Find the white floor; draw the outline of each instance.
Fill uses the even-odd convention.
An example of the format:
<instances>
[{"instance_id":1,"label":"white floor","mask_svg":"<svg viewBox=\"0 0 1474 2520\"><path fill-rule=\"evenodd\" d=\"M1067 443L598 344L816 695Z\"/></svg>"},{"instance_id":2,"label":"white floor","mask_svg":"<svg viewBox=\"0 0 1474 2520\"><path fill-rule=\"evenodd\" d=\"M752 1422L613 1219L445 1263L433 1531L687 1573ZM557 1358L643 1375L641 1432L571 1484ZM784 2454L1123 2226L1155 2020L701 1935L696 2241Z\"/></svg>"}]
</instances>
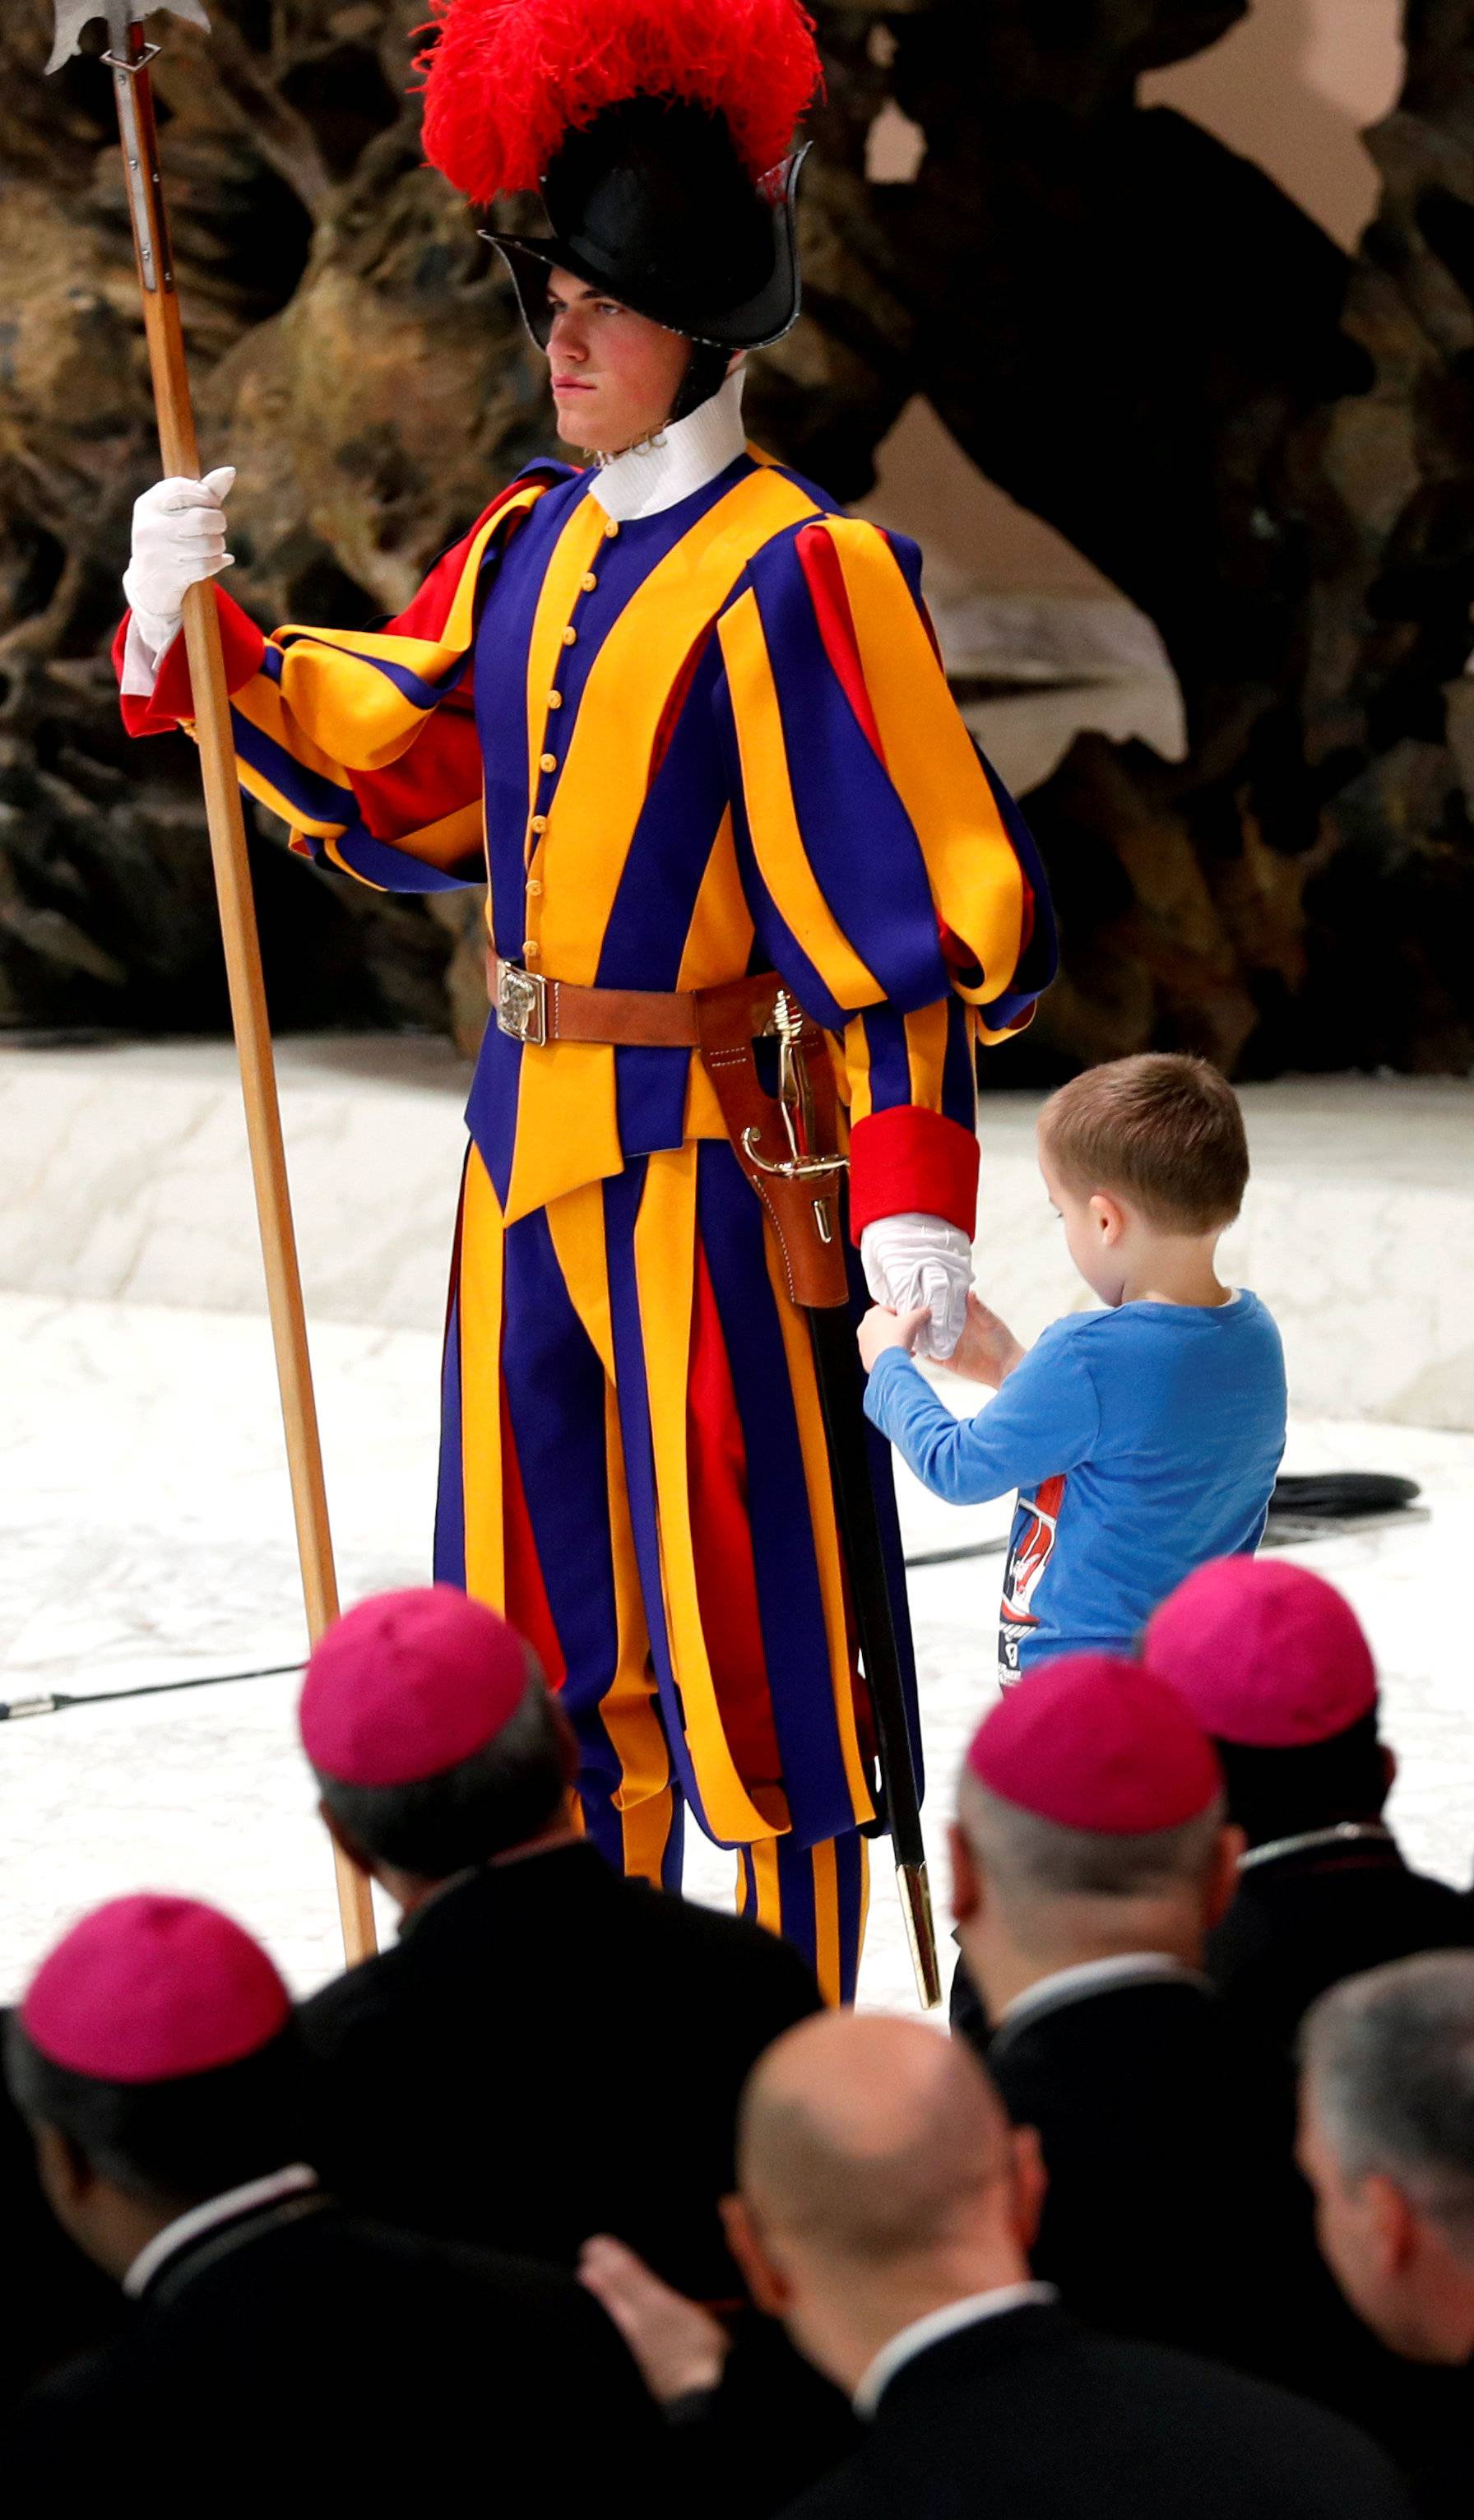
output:
<instances>
[{"instance_id":1,"label":"white floor","mask_svg":"<svg viewBox=\"0 0 1474 2520\"><path fill-rule=\"evenodd\" d=\"M301 1617L267 1329L259 1317L21 1292L0 1297L0 1700L54 1690L95 1694L142 1683L294 1661L303 1648ZM218 1899L263 1934L299 1989L318 1983L338 1964L331 1869L292 1735L293 1680L283 1677L46 1716L0 1731L0 1999L13 1993L64 1922L99 1898L146 1885L185 1888ZM1287 1467L1388 1467L1420 1478L1433 1515L1427 1523L1318 1544L1307 1558L1346 1589L1369 1626L1383 1674L1388 1731L1404 1761L1393 1813L1414 1860L1462 1883L1474 1855L1474 1730L1469 1726L1468 1568L1474 1557L1474 1435L1306 1418L1295 1426ZM314 1347L343 1598L424 1577L428 1555L438 1340L429 1329L319 1325ZM913 1576L931 1781L928 1816L938 1898L946 1902L941 1844L951 1772L988 1696L999 1561L985 1558ZM862 1993L871 2003L912 2003L909 1961L881 1847ZM1002 1508L955 1514L913 1488L905 1501L910 1545L930 1549L1004 1528ZM691 1886L717 1901L729 1896L730 1859L698 1846Z\"/></svg>"},{"instance_id":2,"label":"white floor","mask_svg":"<svg viewBox=\"0 0 1474 2520\"><path fill-rule=\"evenodd\" d=\"M1224 1242L1225 1268L1271 1304L1285 1339L1292 1392L1305 1412L1474 1430L1474 1342L1467 1290L1474 1237L1474 1081L1385 1077L1290 1078L1243 1092L1253 1169L1243 1215ZM237 1078L228 1043L184 1041L23 1048L0 1041L0 1142L6 1160L0 1210L0 1291L251 1313L263 1302ZM462 1159L468 1070L445 1042L382 1036L299 1038L282 1044L277 1063L303 1274L312 1320L435 1330L443 1318L446 1265ZM1034 1149L1035 1095L990 1090L983 1099L977 1273L984 1291L1026 1339L1056 1315L1089 1300L1072 1271L1041 1186ZM985 1070L991 1084L1008 1074L1005 1051Z\"/></svg>"}]
</instances>

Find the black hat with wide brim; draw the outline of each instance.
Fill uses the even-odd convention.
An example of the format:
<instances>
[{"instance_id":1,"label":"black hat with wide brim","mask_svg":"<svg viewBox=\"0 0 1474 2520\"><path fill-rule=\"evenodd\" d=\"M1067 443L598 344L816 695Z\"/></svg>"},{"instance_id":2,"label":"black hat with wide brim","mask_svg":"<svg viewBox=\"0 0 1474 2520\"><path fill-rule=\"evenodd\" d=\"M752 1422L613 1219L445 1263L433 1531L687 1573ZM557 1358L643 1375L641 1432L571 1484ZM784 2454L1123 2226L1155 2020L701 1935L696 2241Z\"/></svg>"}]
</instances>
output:
<instances>
[{"instance_id":1,"label":"black hat with wide brim","mask_svg":"<svg viewBox=\"0 0 1474 2520\"><path fill-rule=\"evenodd\" d=\"M552 232L547 236L481 231L500 249L512 272L525 323L543 348L552 329L547 288L549 270L560 267L676 334L728 350L759 348L780 338L795 322L801 300L793 201L806 147L796 151L755 184L738 159L726 119L697 104L644 95L605 109L585 128L568 132L539 188Z\"/></svg>"}]
</instances>

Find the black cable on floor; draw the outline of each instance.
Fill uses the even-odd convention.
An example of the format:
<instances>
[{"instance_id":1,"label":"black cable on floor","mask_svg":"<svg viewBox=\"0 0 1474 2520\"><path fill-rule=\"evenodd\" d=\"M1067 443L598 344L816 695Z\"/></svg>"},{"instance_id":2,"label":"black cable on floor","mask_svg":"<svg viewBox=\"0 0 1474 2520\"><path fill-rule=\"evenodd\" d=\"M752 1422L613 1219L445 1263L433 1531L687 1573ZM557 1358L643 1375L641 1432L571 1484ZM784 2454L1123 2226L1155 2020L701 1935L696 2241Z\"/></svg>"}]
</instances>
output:
<instances>
[{"instance_id":1,"label":"black cable on floor","mask_svg":"<svg viewBox=\"0 0 1474 2520\"><path fill-rule=\"evenodd\" d=\"M1415 1504L1421 1490L1413 1480L1384 1474L1338 1472L1300 1477L1283 1475L1276 1483L1263 1545L1269 1548L1294 1546L1394 1523L1428 1520L1430 1510ZM147 1685L117 1690L80 1693L49 1692L0 1703L0 1723L50 1714L78 1706L116 1702L268 1677L289 1676L306 1667L301 1662ZM907 1556L904 1563L911 1572L1005 1552L1006 1535Z\"/></svg>"},{"instance_id":2,"label":"black cable on floor","mask_svg":"<svg viewBox=\"0 0 1474 2520\"><path fill-rule=\"evenodd\" d=\"M246 1671L139 1686L118 1690L75 1693L48 1692L0 1703L0 1722L15 1721L72 1708L180 1692L192 1689L265 1677L287 1676L304 1669L301 1661L290 1665L263 1667Z\"/></svg>"}]
</instances>

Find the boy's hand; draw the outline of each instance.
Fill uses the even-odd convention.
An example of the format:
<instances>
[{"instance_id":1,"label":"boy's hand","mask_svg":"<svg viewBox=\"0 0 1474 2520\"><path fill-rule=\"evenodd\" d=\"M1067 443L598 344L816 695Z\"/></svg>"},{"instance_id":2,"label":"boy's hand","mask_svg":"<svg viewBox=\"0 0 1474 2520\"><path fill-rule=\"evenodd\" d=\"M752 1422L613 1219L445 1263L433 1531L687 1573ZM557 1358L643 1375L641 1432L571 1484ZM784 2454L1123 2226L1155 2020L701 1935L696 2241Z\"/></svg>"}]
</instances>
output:
<instances>
[{"instance_id":1,"label":"boy's hand","mask_svg":"<svg viewBox=\"0 0 1474 2520\"><path fill-rule=\"evenodd\" d=\"M964 1329L954 1355L948 1361L949 1371L996 1389L1022 1360L1026 1352L1003 1321L981 1302L975 1292L969 1292Z\"/></svg>"},{"instance_id":2,"label":"boy's hand","mask_svg":"<svg viewBox=\"0 0 1474 2520\"><path fill-rule=\"evenodd\" d=\"M867 1372L871 1371L879 1355L887 1348L897 1347L914 1354L916 1341L931 1317L929 1307L920 1307L900 1315L875 1305L864 1317L857 1333L860 1355Z\"/></svg>"}]
</instances>

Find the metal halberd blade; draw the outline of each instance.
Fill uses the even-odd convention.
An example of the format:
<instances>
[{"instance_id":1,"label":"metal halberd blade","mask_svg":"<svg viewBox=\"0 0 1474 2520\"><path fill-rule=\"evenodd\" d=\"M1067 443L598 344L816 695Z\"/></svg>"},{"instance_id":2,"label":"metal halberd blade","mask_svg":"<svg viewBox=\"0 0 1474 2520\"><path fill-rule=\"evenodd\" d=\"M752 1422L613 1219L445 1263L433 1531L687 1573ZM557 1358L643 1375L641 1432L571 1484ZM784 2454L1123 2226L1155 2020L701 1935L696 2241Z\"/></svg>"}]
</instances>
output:
<instances>
[{"instance_id":1,"label":"metal halberd blade","mask_svg":"<svg viewBox=\"0 0 1474 2520\"><path fill-rule=\"evenodd\" d=\"M112 51L120 57L126 54L129 28L159 8L208 31L209 22L202 0L55 0L55 42L46 68L50 75L79 51L81 33L95 18L106 22Z\"/></svg>"}]
</instances>

